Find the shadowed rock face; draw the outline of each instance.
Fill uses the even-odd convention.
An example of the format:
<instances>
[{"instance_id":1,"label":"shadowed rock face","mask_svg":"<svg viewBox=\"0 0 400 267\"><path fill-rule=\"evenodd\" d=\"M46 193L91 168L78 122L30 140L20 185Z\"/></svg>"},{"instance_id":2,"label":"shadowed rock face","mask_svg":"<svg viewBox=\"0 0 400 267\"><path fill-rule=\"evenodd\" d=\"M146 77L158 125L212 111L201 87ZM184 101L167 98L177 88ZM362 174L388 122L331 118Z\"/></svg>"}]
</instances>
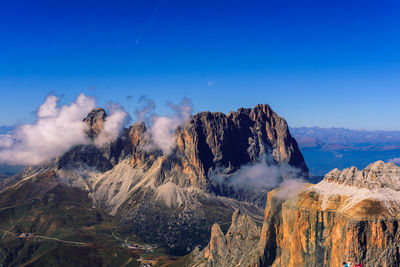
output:
<instances>
[{"instance_id":1,"label":"shadowed rock face","mask_svg":"<svg viewBox=\"0 0 400 267\"><path fill-rule=\"evenodd\" d=\"M205 183L204 179L208 178L213 171L217 170L222 173L229 174L233 173L246 163L255 163L261 156L266 155L271 162L277 164L287 164L300 169L305 175L308 171L304 159L299 149L295 140L290 135L286 121L280 117L267 105L258 105L251 109L246 109L242 108L235 112L231 112L227 115L220 113L203 112L196 115L182 128L177 131L179 152L183 153L188 161L194 172L200 179L197 186L204 187Z\"/></svg>"}]
</instances>

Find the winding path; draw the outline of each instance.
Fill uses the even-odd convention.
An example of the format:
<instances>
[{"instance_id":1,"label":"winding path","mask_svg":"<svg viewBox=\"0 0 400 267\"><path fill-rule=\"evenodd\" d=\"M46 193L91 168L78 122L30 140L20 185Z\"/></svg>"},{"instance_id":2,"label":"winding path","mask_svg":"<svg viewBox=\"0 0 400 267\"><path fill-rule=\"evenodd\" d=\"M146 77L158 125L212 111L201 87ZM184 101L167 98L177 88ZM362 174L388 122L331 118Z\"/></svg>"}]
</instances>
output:
<instances>
[{"instance_id":1,"label":"winding path","mask_svg":"<svg viewBox=\"0 0 400 267\"><path fill-rule=\"evenodd\" d=\"M87 243L71 241L61 240L61 239L49 237L37 235L33 235L32 237L37 238L47 239L48 240L52 240L65 243L79 245L86 245Z\"/></svg>"}]
</instances>

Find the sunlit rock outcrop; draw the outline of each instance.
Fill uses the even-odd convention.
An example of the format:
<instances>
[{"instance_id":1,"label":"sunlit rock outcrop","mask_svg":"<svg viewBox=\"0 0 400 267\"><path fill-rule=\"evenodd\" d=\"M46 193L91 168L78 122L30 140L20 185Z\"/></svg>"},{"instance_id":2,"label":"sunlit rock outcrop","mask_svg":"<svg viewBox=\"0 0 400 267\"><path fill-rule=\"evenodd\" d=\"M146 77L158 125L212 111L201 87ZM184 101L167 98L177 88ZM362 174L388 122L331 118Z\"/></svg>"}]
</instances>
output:
<instances>
[{"instance_id":1,"label":"sunlit rock outcrop","mask_svg":"<svg viewBox=\"0 0 400 267\"><path fill-rule=\"evenodd\" d=\"M281 188L269 192L265 215L260 237L255 248L251 250L244 249L254 245L255 241L250 238L239 239L237 247L242 247L246 252L246 256L237 251L228 249L226 239L228 234L224 235L217 229L212 232L210 244L202 251L195 251L186 258L185 266L292 266L341 266L342 261L361 262L366 266L382 266L389 267L400 266L400 233L399 229L400 211L400 193L398 189L400 184L400 167L392 163L386 163L379 161L369 165L363 170L358 170L353 167L342 171L334 170L326 175L323 181L315 185L310 184L296 196L285 200L280 193ZM243 226L241 231L245 232L249 230L248 226ZM224 251L223 256L219 256L219 251ZM213 243L213 249L209 249ZM244 258L248 260L239 261Z\"/></svg>"}]
</instances>

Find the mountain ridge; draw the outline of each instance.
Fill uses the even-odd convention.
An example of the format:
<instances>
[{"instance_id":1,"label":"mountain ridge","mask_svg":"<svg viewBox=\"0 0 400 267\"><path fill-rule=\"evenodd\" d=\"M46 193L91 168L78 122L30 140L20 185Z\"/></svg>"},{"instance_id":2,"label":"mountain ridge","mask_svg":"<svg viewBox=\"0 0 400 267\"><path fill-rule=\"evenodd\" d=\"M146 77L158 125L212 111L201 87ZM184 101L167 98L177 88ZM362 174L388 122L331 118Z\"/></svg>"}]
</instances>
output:
<instances>
[{"instance_id":1,"label":"mountain ridge","mask_svg":"<svg viewBox=\"0 0 400 267\"><path fill-rule=\"evenodd\" d=\"M262 219L262 207L265 203L265 192L275 187L292 172L296 175L307 177L308 170L295 139L291 137L286 121L280 117L267 105L258 105L251 109L242 108L228 114L207 112L196 114L172 133L175 139L175 143L171 153L164 153L153 141L152 131L142 122L138 122L128 128L123 129L120 136L114 141L101 146L95 144L74 146L68 151L55 159L37 166L26 168L13 178L16 185L21 186L47 173L51 173L51 179L38 179L42 191L34 191L32 197L44 194L53 187L53 183L76 187L85 191L95 206L118 218L116 227L121 234L127 236L135 236L146 243L159 245L172 253L185 254L197 245L205 246L211 226L216 222L220 222L224 231L236 208L261 223ZM265 180L262 190L255 192L253 187L238 187L237 179L241 179L244 172L252 171L257 174L256 179L263 179L264 171L272 168L270 180ZM94 138L99 134L107 118L103 109L94 109L84 120L88 126L88 135ZM0 196L12 190L13 181L9 180L6 188L0 192ZM254 176L245 176L247 182L251 182ZM217 173L220 179L214 179Z\"/></svg>"}]
</instances>

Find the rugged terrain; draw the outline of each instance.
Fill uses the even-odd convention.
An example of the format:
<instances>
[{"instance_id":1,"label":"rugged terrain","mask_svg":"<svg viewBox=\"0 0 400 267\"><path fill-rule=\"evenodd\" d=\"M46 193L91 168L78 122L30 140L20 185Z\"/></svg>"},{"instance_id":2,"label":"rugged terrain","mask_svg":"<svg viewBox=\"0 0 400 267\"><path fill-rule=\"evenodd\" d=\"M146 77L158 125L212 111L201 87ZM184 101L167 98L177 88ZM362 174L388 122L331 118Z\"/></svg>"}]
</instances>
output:
<instances>
[{"instance_id":1,"label":"rugged terrain","mask_svg":"<svg viewBox=\"0 0 400 267\"><path fill-rule=\"evenodd\" d=\"M174 135L176 143L171 153L165 153L153 145L148 126L139 122L124 130L118 139L101 147L90 145L75 146L63 155L43 164L26 168L16 175L3 181L0 199L4 232L18 234L25 231L50 237L85 243L106 244L106 251L118 249L127 244L127 240L155 245L167 249L167 253L182 254L192 250L196 245L202 246L206 245L211 226L218 221L224 231L228 228L233 212L238 209L258 223L262 223L262 208L265 204L265 192L276 187L280 181L294 175L307 176L308 170L295 140L291 137L286 122L267 105L258 105L252 109L242 109L228 114L204 112L195 115L183 125L177 128ZM237 185L232 179L240 179L243 171L259 164L275 168L273 184L267 174L263 186L257 190L252 187ZM88 136L94 139L101 131L107 116L103 109L94 109L84 120L88 126ZM5 261L16 264L28 259L18 254L13 254L6 245ZM38 247L29 247L25 255L42 255L37 259L47 260L48 250ZM82 241L81 235L104 241ZM95 254L96 261L109 260L109 256L104 257ZM53 203L68 203L71 201L76 204L54 206ZM82 198L73 199L75 194L81 194ZM16 246L26 246L28 241ZM92 220L83 218L84 213ZM82 206L77 204L74 200L82 202ZM58 223L50 223L54 219ZM32 214L27 216L30 209ZM131 265L136 261L130 260Z\"/></svg>"},{"instance_id":2,"label":"rugged terrain","mask_svg":"<svg viewBox=\"0 0 400 267\"><path fill-rule=\"evenodd\" d=\"M343 261L349 261L353 263L360 261L366 266L400 266L400 233L398 227L400 216L400 167L392 163L385 163L379 160L361 171L354 167L340 171L336 169L326 175L323 181L315 185L308 185L308 189L302 190L295 198L283 199L279 188L268 193L268 201L264 221L259 239L255 243L254 238L257 234L249 235L230 236L231 228L225 236L218 230L218 226L214 226L210 242L202 252L196 250L178 262L184 266L226 266L227 261L232 264L228 266L340 266ZM231 230L235 233L257 233L254 227L254 223L249 222L239 231ZM247 260L242 262L243 254L247 254ZM235 223L230 227L235 229Z\"/></svg>"}]
</instances>

